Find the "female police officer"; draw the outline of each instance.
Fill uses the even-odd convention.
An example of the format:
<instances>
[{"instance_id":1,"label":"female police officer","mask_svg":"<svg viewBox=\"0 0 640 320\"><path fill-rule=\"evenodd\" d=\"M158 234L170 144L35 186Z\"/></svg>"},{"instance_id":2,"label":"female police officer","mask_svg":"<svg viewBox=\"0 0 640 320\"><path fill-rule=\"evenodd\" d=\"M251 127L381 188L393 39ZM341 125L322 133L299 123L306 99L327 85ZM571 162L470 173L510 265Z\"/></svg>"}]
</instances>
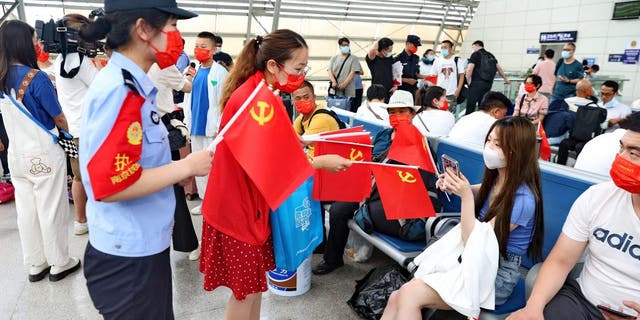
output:
<instances>
[{"instance_id":1,"label":"female police officer","mask_svg":"<svg viewBox=\"0 0 640 320\"><path fill-rule=\"evenodd\" d=\"M87 209L89 230L89 241L85 253L85 275L89 292L95 306L106 319L173 319L171 271L169 257L169 249L175 200L171 185L191 176L208 174L213 156L207 151L192 154L183 160L171 162L167 133L156 108L156 89L146 74L150 66L156 61L161 68L173 65L182 51L182 40L176 25L177 20L195 17L193 13L177 8L175 0L105 0L105 17L83 27L80 34L87 41L94 41L107 37L107 45L114 50L109 63L96 77L86 97L81 131L80 156L82 179L88 195Z\"/></svg>"}]
</instances>

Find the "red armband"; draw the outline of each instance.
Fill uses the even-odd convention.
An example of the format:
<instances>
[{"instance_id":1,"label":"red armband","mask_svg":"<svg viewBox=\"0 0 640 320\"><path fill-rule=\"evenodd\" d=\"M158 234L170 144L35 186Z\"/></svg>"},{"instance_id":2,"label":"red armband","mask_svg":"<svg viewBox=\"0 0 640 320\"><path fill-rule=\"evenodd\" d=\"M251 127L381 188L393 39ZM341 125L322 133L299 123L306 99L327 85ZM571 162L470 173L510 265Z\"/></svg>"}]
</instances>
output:
<instances>
[{"instance_id":1,"label":"red armband","mask_svg":"<svg viewBox=\"0 0 640 320\"><path fill-rule=\"evenodd\" d=\"M139 163L141 157L143 133L141 113L141 107L146 100L136 92L130 91L126 97L110 133L88 163L87 169L95 201L100 200L124 190L133 184L140 178L143 169Z\"/></svg>"}]
</instances>

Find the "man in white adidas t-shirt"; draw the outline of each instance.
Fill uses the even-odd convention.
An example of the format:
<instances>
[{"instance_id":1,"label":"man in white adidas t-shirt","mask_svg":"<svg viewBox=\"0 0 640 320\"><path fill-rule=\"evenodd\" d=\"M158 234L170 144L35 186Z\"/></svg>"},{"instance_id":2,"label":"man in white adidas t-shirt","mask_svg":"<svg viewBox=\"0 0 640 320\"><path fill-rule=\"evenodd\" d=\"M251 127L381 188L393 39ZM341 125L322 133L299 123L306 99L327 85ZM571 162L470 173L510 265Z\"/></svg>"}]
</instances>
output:
<instances>
[{"instance_id":1,"label":"man in white adidas t-shirt","mask_svg":"<svg viewBox=\"0 0 640 320\"><path fill-rule=\"evenodd\" d=\"M608 312L599 310L597 305L604 305L633 316L633 320L639 318L640 310L640 117L628 118L629 129L620 140L620 150L612 164L610 174L613 181L592 186L577 199L572 207L561 234L551 252L543 264L526 307L511 315L507 320L526 319L583 319L623 319ZM577 280L567 278L568 274L584 253L588 249L583 270Z\"/></svg>"}]
</instances>

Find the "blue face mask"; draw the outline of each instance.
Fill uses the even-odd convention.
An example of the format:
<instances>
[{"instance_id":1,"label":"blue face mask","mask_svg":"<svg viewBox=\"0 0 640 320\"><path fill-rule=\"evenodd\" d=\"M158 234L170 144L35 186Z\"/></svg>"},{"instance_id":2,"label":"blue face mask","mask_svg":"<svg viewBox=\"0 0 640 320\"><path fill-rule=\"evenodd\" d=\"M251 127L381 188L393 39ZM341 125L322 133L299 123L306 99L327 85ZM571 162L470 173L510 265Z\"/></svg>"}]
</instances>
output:
<instances>
[{"instance_id":1,"label":"blue face mask","mask_svg":"<svg viewBox=\"0 0 640 320\"><path fill-rule=\"evenodd\" d=\"M449 50L447 49L442 49L441 52L442 55L446 57L447 56L449 55Z\"/></svg>"},{"instance_id":2,"label":"blue face mask","mask_svg":"<svg viewBox=\"0 0 640 320\"><path fill-rule=\"evenodd\" d=\"M605 108L611 108L615 106L616 102L616 98L612 98L612 100L611 100L605 104L604 103Z\"/></svg>"},{"instance_id":3,"label":"blue face mask","mask_svg":"<svg viewBox=\"0 0 640 320\"><path fill-rule=\"evenodd\" d=\"M568 59L570 56L570 52L568 51L563 50L561 54L562 58L564 59Z\"/></svg>"},{"instance_id":4,"label":"blue face mask","mask_svg":"<svg viewBox=\"0 0 640 320\"><path fill-rule=\"evenodd\" d=\"M341 52L344 54L349 54L350 52L350 47L348 46L345 46L341 47Z\"/></svg>"},{"instance_id":5,"label":"blue face mask","mask_svg":"<svg viewBox=\"0 0 640 320\"><path fill-rule=\"evenodd\" d=\"M385 58L386 57L388 58L392 56L392 52L389 52L385 54Z\"/></svg>"}]
</instances>

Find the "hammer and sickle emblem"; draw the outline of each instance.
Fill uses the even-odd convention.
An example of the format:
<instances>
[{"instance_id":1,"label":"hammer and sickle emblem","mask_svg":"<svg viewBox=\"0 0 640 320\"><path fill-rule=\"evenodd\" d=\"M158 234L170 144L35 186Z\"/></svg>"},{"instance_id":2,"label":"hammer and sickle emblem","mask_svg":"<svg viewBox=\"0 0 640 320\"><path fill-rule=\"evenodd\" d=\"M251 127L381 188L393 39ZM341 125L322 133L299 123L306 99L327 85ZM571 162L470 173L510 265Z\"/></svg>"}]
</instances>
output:
<instances>
[{"instance_id":1,"label":"hammer and sickle emblem","mask_svg":"<svg viewBox=\"0 0 640 320\"><path fill-rule=\"evenodd\" d=\"M266 102L262 101L257 101L257 107L260 111L256 114L256 107L251 108L250 111L251 117L261 126L262 126L272 120L274 116L274 107Z\"/></svg>"},{"instance_id":2,"label":"hammer and sickle emblem","mask_svg":"<svg viewBox=\"0 0 640 320\"><path fill-rule=\"evenodd\" d=\"M351 148L350 156L350 160L353 161L360 161L364 160L364 157L362 151L354 148Z\"/></svg>"},{"instance_id":3,"label":"hammer and sickle emblem","mask_svg":"<svg viewBox=\"0 0 640 320\"><path fill-rule=\"evenodd\" d=\"M414 177L414 175L409 172L398 170L397 171L398 175L402 181L402 182L409 183L414 183L418 180Z\"/></svg>"}]
</instances>

